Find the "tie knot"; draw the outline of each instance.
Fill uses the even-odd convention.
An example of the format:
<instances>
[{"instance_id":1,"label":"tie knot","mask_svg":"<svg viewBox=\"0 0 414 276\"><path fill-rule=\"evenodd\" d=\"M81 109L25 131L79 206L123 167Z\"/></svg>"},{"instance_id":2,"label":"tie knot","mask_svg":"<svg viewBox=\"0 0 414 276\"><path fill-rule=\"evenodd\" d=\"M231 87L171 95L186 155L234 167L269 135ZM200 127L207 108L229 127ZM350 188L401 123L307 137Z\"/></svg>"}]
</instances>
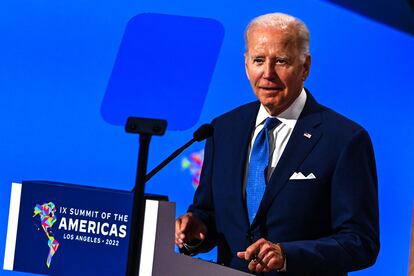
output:
<instances>
[{"instance_id":1,"label":"tie knot","mask_svg":"<svg viewBox=\"0 0 414 276\"><path fill-rule=\"evenodd\" d=\"M272 117L268 117L265 121L264 125L264 129L268 130L267 131L276 127L280 124L281 124L281 121L276 118Z\"/></svg>"}]
</instances>

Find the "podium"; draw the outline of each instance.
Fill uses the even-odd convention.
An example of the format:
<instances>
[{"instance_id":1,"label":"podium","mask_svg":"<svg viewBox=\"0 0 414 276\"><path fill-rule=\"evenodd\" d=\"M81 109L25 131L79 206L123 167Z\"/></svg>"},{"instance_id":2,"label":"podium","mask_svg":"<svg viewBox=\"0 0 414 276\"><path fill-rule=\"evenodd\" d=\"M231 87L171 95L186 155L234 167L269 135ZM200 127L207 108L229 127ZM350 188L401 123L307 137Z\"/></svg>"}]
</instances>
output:
<instances>
[{"instance_id":1,"label":"podium","mask_svg":"<svg viewBox=\"0 0 414 276\"><path fill-rule=\"evenodd\" d=\"M49 275L125 275L127 262L129 231L131 224L132 201L133 197L132 192L45 181L24 181L22 184L13 182L12 187L6 245L3 269ZM175 203L148 199L146 203L139 276L178 276L195 275L199 276L210 275L236 276L251 275L230 268L184 255L175 252Z\"/></svg>"},{"instance_id":2,"label":"podium","mask_svg":"<svg viewBox=\"0 0 414 276\"><path fill-rule=\"evenodd\" d=\"M182 254L178 254L174 252L175 222L175 204L170 202L147 200L146 202L144 226L141 261L139 271L139 276L159 276L163 275L168 276L174 276L178 275L185 276L192 276L196 274L199 276L243 276L252 275L220 265L187 256Z\"/></svg>"}]
</instances>

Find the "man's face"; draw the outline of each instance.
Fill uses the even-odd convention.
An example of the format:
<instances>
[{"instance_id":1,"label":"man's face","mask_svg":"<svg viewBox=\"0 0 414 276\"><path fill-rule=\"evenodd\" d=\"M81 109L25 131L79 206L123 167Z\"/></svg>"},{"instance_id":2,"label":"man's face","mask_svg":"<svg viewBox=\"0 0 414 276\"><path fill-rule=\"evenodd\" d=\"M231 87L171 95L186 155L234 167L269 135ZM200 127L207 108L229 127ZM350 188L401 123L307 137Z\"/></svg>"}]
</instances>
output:
<instances>
[{"instance_id":1,"label":"man's face","mask_svg":"<svg viewBox=\"0 0 414 276\"><path fill-rule=\"evenodd\" d=\"M300 93L303 87L303 83L308 75L311 61L308 55L305 60L301 60L300 51L293 31L282 30L274 27L256 26L252 26L248 34L248 41L247 50L245 56L245 65L246 73L256 96L269 113L274 116L279 114L290 106Z\"/></svg>"}]
</instances>

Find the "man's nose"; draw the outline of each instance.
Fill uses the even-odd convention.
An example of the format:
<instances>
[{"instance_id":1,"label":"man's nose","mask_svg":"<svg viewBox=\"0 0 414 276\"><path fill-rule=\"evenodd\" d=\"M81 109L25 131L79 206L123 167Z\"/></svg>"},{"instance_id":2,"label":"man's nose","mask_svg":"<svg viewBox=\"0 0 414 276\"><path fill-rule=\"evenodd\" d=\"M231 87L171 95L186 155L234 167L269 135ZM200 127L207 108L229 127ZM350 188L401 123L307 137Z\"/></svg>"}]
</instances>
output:
<instances>
[{"instance_id":1,"label":"man's nose","mask_svg":"<svg viewBox=\"0 0 414 276\"><path fill-rule=\"evenodd\" d=\"M277 73L275 68L275 64L272 63L274 62L268 62L265 66L263 74L263 77L266 79L273 79L277 78Z\"/></svg>"}]
</instances>

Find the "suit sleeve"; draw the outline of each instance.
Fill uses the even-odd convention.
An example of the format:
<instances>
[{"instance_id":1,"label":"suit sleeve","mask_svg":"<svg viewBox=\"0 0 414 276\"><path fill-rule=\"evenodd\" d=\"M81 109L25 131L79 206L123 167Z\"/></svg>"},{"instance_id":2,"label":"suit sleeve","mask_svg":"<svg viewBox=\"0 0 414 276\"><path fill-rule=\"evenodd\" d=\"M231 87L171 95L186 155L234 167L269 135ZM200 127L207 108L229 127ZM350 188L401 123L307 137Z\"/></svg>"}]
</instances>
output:
<instances>
[{"instance_id":1,"label":"suit sleeve","mask_svg":"<svg viewBox=\"0 0 414 276\"><path fill-rule=\"evenodd\" d=\"M215 224L214 209L212 194L212 185L211 181L213 172L214 148L214 136L207 139L205 147L204 158L200 179L200 183L195 193L194 199L192 204L187 211L191 212L203 221L207 227L207 235L204 241L197 249L198 252L205 252L210 251L217 243L217 236ZM192 254L197 252L191 252ZM213 123L214 126L214 120Z\"/></svg>"},{"instance_id":2,"label":"suit sleeve","mask_svg":"<svg viewBox=\"0 0 414 276\"><path fill-rule=\"evenodd\" d=\"M372 144L367 132L363 130L359 130L346 145L339 156L333 174L331 184L331 219L332 235L315 240L285 242L281 244L285 251L287 263L287 272L292 273L319 271L352 271L365 268L374 264L379 251L379 222L377 181L376 168Z\"/></svg>"}]
</instances>

